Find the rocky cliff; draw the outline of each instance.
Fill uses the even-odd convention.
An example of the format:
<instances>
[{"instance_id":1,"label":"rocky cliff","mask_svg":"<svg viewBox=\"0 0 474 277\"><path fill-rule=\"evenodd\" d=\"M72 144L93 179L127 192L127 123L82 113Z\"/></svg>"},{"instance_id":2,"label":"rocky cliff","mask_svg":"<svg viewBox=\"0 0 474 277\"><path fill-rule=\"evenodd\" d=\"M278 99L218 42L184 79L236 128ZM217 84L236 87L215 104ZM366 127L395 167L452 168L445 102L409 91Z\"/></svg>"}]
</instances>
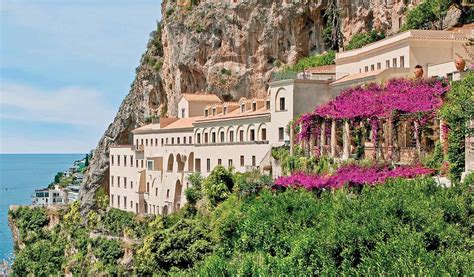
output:
<instances>
[{"instance_id":1,"label":"rocky cliff","mask_svg":"<svg viewBox=\"0 0 474 277\"><path fill-rule=\"evenodd\" d=\"M136 71L136 77L113 122L99 141L81 190L82 209L84 213L94 206L94 196L97 189L107 183L109 162L108 156L110 144L131 144L130 131L145 124L147 118L163 115L172 116L176 115L176 102L181 93L192 93L203 91L216 94L226 100L242 97L262 96L266 94L267 83L278 66L295 63L299 58L325 51L323 30L334 23L327 20L326 11L330 3L326 0L233 1L177 1L164 0L162 4L163 20L152 34L146 50ZM340 19L340 28L346 41L354 34L373 28L377 28L390 33L398 30L401 18L406 8L405 1L391 0L339 0L334 2Z\"/></svg>"}]
</instances>

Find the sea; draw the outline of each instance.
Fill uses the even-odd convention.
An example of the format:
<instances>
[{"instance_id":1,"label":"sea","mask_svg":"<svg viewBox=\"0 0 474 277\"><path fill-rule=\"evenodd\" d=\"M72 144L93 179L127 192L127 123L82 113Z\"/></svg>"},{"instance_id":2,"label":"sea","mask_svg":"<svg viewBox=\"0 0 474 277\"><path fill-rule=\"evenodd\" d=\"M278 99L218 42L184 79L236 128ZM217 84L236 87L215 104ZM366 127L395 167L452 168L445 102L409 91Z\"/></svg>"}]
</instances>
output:
<instances>
[{"instance_id":1,"label":"sea","mask_svg":"<svg viewBox=\"0 0 474 277\"><path fill-rule=\"evenodd\" d=\"M12 236L7 220L8 210L10 205L26 205L31 204L31 195L35 189L43 188L52 182L56 173L68 169L75 161L83 158L86 154L0 154L0 261L5 260L11 262L13 257L13 245Z\"/></svg>"}]
</instances>

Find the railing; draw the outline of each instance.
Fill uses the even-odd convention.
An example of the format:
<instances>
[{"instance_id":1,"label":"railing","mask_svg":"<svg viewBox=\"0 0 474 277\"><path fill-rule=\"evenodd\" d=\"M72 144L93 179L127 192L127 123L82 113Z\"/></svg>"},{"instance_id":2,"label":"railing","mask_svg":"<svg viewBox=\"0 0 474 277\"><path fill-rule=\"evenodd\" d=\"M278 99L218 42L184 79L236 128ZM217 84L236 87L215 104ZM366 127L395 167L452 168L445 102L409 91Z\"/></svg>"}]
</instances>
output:
<instances>
[{"instance_id":1,"label":"railing","mask_svg":"<svg viewBox=\"0 0 474 277\"><path fill-rule=\"evenodd\" d=\"M330 73L324 74L325 73L314 74L302 72L290 71L285 71L281 72L276 72L272 73L271 79L272 83L273 81L292 80L298 79L303 80L334 80L335 74L328 74Z\"/></svg>"},{"instance_id":2,"label":"railing","mask_svg":"<svg viewBox=\"0 0 474 277\"><path fill-rule=\"evenodd\" d=\"M193 145L196 147L205 146L210 146L223 145L221 146L230 145L243 145L262 144L269 144L269 141L246 141L242 142L233 142L215 143L207 143L197 144Z\"/></svg>"}]
</instances>

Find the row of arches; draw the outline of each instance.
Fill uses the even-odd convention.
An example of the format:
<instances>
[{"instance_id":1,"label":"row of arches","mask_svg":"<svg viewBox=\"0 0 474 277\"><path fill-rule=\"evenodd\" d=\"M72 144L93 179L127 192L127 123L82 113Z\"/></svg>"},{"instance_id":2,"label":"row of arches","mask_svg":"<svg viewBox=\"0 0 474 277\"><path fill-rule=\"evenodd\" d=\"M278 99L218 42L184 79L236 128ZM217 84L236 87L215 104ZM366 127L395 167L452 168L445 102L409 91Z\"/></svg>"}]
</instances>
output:
<instances>
[{"instance_id":1,"label":"row of arches","mask_svg":"<svg viewBox=\"0 0 474 277\"><path fill-rule=\"evenodd\" d=\"M178 172L184 172L187 164L187 171L191 172L194 171L194 152L192 152L188 155L180 154L174 155L173 153L169 154L167 162L167 171L170 172L174 171L175 165L175 160L176 162L176 168Z\"/></svg>"},{"instance_id":2,"label":"row of arches","mask_svg":"<svg viewBox=\"0 0 474 277\"><path fill-rule=\"evenodd\" d=\"M262 123L258 125L253 124L247 125L229 126L223 127L201 128L196 128L194 135L196 144L208 144L227 143L242 142L263 141L267 141L267 127L266 123Z\"/></svg>"}]
</instances>

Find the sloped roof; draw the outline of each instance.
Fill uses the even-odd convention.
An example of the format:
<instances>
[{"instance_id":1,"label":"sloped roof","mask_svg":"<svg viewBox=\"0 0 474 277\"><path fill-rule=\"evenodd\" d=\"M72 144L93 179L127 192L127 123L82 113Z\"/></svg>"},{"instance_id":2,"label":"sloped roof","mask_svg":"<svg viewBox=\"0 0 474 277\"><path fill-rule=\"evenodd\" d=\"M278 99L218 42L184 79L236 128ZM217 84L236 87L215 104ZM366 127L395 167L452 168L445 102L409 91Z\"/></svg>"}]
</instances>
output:
<instances>
[{"instance_id":1,"label":"sloped roof","mask_svg":"<svg viewBox=\"0 0 474 277\"><path fill-rule=\"evenodd\" d=\"M370 77L376 76L386 70L384 69L380 69L382 70L377 70L365 72L354 74L350 74L343 77L331 83L331 85L333 85L355 80L362 79Z\"/></svg>"},{"instance_id":2,"label":"sloped roof","mask_svg":"<svg viewBox=\"0 0 474 277\"><path fill-rule=\"evenodd\" d=\"M219 97L213 94L208 94L198 93L194 94L188 93L184 93L180 96L186 99L187 101L192 102L218 102L220 103L221 101Z\"/></svg>"},{"instance_id":3,"label":"sloped roof","mask_svg":"<svg viewBox=\"0 0 474 277\"><path fill-rule=\"evenodd\" d=\"M336 66L334 65L324 65L326 66L321 66L309 68L304 70L305 73L318 74L334 74L336 71Z\"/></svg>"}]
</instances>

